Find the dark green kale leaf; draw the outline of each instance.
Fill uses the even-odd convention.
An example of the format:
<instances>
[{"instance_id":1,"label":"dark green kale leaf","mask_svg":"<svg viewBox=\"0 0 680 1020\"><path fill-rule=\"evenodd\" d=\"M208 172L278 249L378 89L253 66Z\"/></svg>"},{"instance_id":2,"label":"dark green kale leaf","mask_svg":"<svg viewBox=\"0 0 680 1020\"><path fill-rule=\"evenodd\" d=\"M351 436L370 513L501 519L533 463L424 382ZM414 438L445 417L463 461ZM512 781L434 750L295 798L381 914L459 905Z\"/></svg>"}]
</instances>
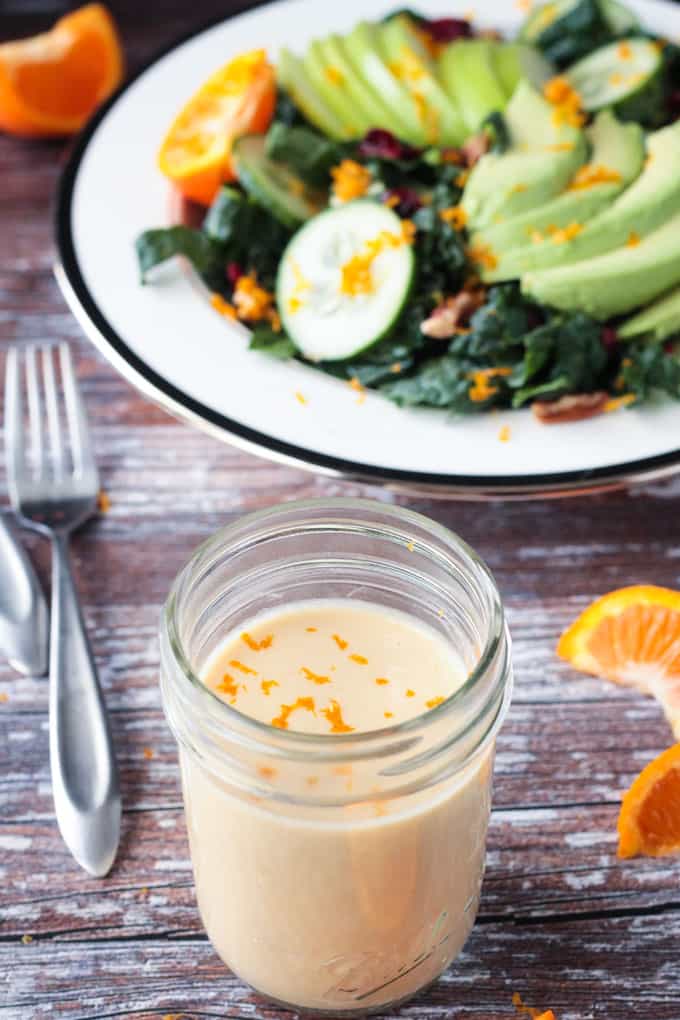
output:
<instances>
[{"instance_id":1,"label":"dark green kale leaf","mask_svg":"<svg viewBox=\"0 0 680 1020\"><path fill-rule=\"evenodd\" d=\"M518 407L529 400L549 394L556 397L568 393L586 393L607 387L608 356L601 339L601 325L584 313L577 312L567 315L554 314L547 323L528 334L524 339L525 354L522 363L507 381L514 390L513 406Z\"/></svg>"},{"instance_id":2,"label":"dark green kale leaf","mask_svg":"<svg viewBox=\"0 0 680 1020\"><path fill-rule=\"evenodd\" d=\"M400 406L423 406L461 410L469 410L476 409L469 400L468 393L470 387L469 364L450 354L424 361L412 375L382 384L379 391Z\"/></svg>"},{"instance_id":3,"label":"dark green kale leaf","mask_svg":"<svg viewBox=\"0 0 680 1020\"><path fill-rule=\"evenodd\" d=\"M297 349L291 339L285 333L276 332L266 325L258 325L253 330L249 345L250 349L263 352L277 359L286 360L296 356Z\"/></svg>"},{"instance_id":4,"label":"dark green kale leaf","mask_svg":"<svg viewBox=\"0 0 680 1020\"><path fill-rule=\"evenodd\" d=\"M541 317L538 308L524 298L515 282L492 287L487 294L487 301L472 315L469 326L471 333L458 335L451 341L449 349L452 354L473 358L482 365L490 365L507 362L509 355L516 349L516 356L521 357L520 347L526 335L531 332Z\"/></svg>"},{"instance_id":5,"label":"dark green kale leaf","mask_svg":"<svg viewBox=\"0 0 680 1020\"><path fill-rule=\"evenodd\" d=\"M634 393L637 402L646 400L656 391L661 391L672 397L680 398L680 358L665 345L638 343L627 344L621 367L621 375L624 392Z\"/></svg>"},{"instance_id":6,"label":"dark green kale leaf","mask_svg":"<svg viewBox=\"0 0 680 1020\"><path fill-rule=\"evenodd\" d=\"M186 257L201 275L209 274L221 265L222 253L220 245L201 231L180 225L174 227L152 229L145 231L137 238L135 245L141 276L142 283L146 282L148 273L152 268L173 257L179 255Z\"/></svg>"},{"instance_id":7,"label":"dark green kale leaf","mask_svg":"<svg viewBox=\"0 0 680 1020\"><path fill-rule=\"evenodd\" d=\"M306 182L315 187L328 187L330 169L341 161L346 152L345 147L304 126L291 126L275 121L270 128L266 137L266 154L272 159L284 164L294 171Z\"/></svg>"},{"instance_id":8,"label":"dark green kale leaf","mask_svg":"<svg viewBox=\"0 0 680 1020\"><path fill-rule=\"evenodd\" d=\"M225 186L220 191L207 213L202 228L207 238L220 246L223 267L228 262L237 263L245 272L255 270L260 283L267 289L273 288L281 256L292 233L272 216L269 212L236 188ZM226 285L223 277L221 289Z\"/></svg>"}]
</instances>

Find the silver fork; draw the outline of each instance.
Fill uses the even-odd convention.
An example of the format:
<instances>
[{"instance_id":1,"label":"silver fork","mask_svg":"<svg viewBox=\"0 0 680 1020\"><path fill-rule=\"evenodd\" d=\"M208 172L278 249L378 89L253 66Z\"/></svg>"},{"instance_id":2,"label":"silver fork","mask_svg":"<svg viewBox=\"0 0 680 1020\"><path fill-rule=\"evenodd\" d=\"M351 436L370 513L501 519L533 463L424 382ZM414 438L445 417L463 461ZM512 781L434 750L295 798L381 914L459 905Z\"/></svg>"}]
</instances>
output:
<instances>
[{"instance_id":1,"label":"silver fork","mask_svg":"<svg viewBox=\"0 0 680 1020\"><path fill-rule=\"evenodd\" d=\"M13 507L23 522L51 539L53 551L50 662L49 732L51 773L56 817L63 839L78 863L94 876L105 876L113 862L119 841L121 809L117 769L107 715L70 568L68 548L70 535L95 512L99 487L98 472L93 455L85 411L79 394L67 343L9 349L6 370L6 455L9 491ZM25 419L28 423L30 447L26 440Z\"/></svg>"}]
</instances>

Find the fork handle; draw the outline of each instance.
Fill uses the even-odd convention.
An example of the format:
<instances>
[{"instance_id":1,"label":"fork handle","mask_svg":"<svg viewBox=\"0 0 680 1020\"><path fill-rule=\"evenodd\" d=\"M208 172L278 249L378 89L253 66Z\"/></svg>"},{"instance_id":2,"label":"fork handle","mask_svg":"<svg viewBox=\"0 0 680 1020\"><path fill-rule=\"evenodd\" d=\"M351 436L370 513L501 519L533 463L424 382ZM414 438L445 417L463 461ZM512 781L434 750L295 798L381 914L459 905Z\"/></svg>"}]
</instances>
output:
<instances>
[{"instance_id":1,"label":"fork handle","mask_svg":"<svg viewBox=\"0 0 680 1020\"><path fill-rule=\"evenodd\" d=\"M53 540L51 633L50 652L50 759L56 818L63 838L78 863L91 874L101 877L109 871L115 857L120 835L121 806L117 769L107 714L70 567L67 533L54 533Z\"/></svg>"}]
</instances>

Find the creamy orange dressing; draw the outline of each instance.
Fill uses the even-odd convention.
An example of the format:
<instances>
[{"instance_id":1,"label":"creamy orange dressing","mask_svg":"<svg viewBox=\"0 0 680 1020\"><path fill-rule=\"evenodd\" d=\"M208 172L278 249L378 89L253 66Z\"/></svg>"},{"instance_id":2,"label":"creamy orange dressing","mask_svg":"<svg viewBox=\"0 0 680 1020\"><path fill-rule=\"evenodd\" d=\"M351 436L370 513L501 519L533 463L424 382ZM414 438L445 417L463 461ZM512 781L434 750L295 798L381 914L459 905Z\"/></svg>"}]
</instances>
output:
<instances>
[{"instance_id":1,"label":"creamy orange dressing","mask_svg":"<svg viewBox=\"0 0 680 1020\"><path fill-rule=\"evenodd\" d=\"M295 1006L333 1013L372 1009L405 998L436 978L459 952L474 922L485 858L485 838L489 812L493 746L487 746L458 770L434 783L391 797L395 782L379 760L339 763L318 758L280 757L252 760L252 794L213 774L182 746L180 753L187 821L198 903L207 932L219 955L240 977L271 998ZM261 615L227 637L203 670L203 680L236 710L282 731L337 735L376 731L431 712L462 685L467 672L443 636L403 613L356 601L316 601ZM442 741L456 731L456 714L440 723Z\"/></svg>"},{"instance_id":2,"label":"creamy orange dressing","mask_svg":"<svg viewBox=\"0 0 680 1020\"><path fill-rule=\"evenodd\" d=\"M407 615L362 602L316 602L299 604L253 620L248 627L229 636L208 665L203 681L227 702L245 714L276 727L310 733L364 732L407 721L437 706L459 687L465 676L462 665L441 635Z\"/></svg>"}]
</instances>

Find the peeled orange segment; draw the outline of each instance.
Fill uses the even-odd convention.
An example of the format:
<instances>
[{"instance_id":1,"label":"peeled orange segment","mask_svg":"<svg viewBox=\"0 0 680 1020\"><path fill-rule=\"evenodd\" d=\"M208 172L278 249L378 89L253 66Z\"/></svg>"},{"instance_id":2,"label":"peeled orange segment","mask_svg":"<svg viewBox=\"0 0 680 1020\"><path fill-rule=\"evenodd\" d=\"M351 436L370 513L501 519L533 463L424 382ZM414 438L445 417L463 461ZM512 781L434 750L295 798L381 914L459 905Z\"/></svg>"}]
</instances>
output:
<instances>
[{"instance_id":1,"label":"peeled orange segment","mask_svg":"<svg viewBox=\"0 0 680 1020\"><path fill-rule=\"evenodd\" d=\"M236 177L231 156L233 142L241 135L263 133L271 121L276 100L275 72L262 49L241 54L208 79L177 116L163 142L158 157L159 168L178 188L185 197L206 205L211 203L221 184Z\"/></svg>"},{"instance_id":2,"label":"peeled orange segment","mask_svg":"<svg viewBox=\"0 0 680 1020\"><path fill-rule=\"evenodd\" d=\"M123 59L120 41L114 24L105 7L97 3L87 5L59 20L50 31L34 37L0 45L0 130L27 137L65 136L78 132L98 105L109 96L121 81L123 74Z\"/></svg>"},{"instance_id":3,"label":"peeled orange segment","mask_svg":"<svg viewBox=\"0 0 680 1020\"><path fill-rule=\"evenodd\" d=\"M595 601L571 626L561 637L557 650L559 655L580 670L634 688L657 699L663 708L676 736L680 739L680 592L654 586L634 586L615 591Z\"/></svg>"},{"instance_id":4,"label":"peeled orange segment","mask_svg":"<svg viewBox=\"0 0 680 1020\"><path fill-rule=\"evenodd\" d=\"M618 821L619 842L618 855L625 858L641 855L657 857L680 853L680 742L664 752L644 768L624 797Z\"/></svg>"}]
</instances>

